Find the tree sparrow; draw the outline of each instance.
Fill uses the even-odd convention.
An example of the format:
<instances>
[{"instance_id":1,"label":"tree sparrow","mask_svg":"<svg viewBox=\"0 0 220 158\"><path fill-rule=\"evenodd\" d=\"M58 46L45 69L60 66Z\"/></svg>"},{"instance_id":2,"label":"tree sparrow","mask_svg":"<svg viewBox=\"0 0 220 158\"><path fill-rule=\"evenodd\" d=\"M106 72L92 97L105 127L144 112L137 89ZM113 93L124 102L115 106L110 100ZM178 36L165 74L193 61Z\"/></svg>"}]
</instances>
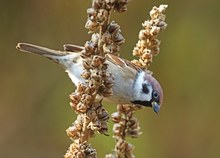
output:
<instances>
[{"instance_id":1,"label":"tree sparrow","mask_svg":"<svg viewBox=\"0 0 220 158\"><path fill-rule=\"evenodd\" d=\"M128 61L119 57L107 53L107 58L106 62L108 66L107 72L108 70L112 75L112 79L114 80L114 84L112 88L113 90L113 95L109 97L103 99L119 104L135 104L142 105L148 107L152 107L155 112L158 113L160 109L163 99L163 92L161 87L158 81L154 78L150 72L144 71L135 65ZM67 44L63 46L65 51L59 51L46 48L30 44L24 43L18 43L16 48L21 51L26 52L38 54L46 57L54 61L62 66L68 74L73 83L76 85L85 81L81 76L83 71L83 67L82 60L80 52L85 48L79 46Z\"/></svg>"}]
</instances>

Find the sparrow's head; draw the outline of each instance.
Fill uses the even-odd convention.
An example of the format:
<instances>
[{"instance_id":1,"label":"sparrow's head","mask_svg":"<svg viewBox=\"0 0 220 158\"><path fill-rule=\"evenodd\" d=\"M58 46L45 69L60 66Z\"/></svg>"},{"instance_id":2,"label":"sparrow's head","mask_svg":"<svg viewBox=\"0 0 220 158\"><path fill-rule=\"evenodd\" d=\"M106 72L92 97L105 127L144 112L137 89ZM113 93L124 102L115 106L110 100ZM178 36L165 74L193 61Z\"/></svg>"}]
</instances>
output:
<instances>
[{"instance_id":1,"label":"sparrow's head","mask_svg":"<svg viewBox=\"0 0 220 158\"><path fill-rule=\"evenodd\" d=\"M154 112L158 113L162 105L163 97L163 92L161 87L158 81L149 73L143 71L139 71L134 82L133 87L134 92L133 95L131 103L136 104L142 105L148 107L152 107L154 111Z\"/></svg>"}]
</instances>

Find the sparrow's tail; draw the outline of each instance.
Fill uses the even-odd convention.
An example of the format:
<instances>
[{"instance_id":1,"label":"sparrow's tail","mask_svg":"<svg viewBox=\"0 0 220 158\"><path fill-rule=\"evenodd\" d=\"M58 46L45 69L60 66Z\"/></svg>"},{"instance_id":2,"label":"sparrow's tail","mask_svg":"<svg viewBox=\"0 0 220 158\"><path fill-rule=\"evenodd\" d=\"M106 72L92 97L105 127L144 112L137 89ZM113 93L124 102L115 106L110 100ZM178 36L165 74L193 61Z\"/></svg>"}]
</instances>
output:
<instances>
[{"instance_id":1,"label":"sparrow's tail","mask_svg":"<svg viewBox=\"0 0 220 158\"><path fill-rule=\"evenodd\" d=\"M37 54L44 56L48 58L65 67L69 64L68 61L74 62L74 59L76 59L80 57L80 53L66 51L62 51L54 50L48 48L35 45L26 43L18 43L18 46L17 44L16 49L21 50L19 51L25 52Z\"/></svg>"}]
</instances>

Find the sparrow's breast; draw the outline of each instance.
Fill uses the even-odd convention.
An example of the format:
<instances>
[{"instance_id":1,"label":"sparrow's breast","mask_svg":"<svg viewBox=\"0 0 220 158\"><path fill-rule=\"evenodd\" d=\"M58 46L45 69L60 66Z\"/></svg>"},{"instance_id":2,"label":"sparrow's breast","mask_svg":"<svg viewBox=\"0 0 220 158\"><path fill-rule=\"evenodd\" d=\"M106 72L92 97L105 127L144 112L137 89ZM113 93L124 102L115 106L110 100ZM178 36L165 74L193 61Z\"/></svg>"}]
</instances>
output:
<instances>
[{"instance_id":1,"label":"sparrow's breast","mask_svg":"<svg viewBox=\"0 0 220 158\"><path fill-rule=\"evenodd\" d=\"M114 83L113 88L112 86L113 92L113 96L107 97L109 98L104 98L104 100L110 101L117 104L127 104L131 103L130 100L132 97L132 92L133 85L137 71L131 67L130 67L124 63L124 64L116 62L115 60L107 58L106 63L107 61L108 67L107 71L112 74L112 79ZM68 74L73 83L77 86L80 83L86 82L85 81L81 76L81 75L83 72L83 67L81 59L80 58L76 61L71 63L67 66L66 71ZM101 95L97 98L101 99Z\"/></svg>"}]
</instances>

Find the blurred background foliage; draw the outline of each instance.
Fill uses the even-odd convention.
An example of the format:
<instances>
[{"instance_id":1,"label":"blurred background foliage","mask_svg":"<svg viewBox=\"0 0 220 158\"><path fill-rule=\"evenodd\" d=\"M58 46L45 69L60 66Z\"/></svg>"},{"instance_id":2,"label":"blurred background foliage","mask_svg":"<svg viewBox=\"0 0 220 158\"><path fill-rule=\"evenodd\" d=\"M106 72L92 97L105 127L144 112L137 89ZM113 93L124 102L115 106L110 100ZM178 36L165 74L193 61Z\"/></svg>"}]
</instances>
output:
<instances>
[{"instance_id":1,"label":"blurred background foliage","mask_svg":"<svg viewBox=\"0 0 220 158\"><path fill-rule=\"evenodd\" d=\"M161 45L161 53L155 59L150 68L163 87L165 96L164 104L159 115L154 114L151 109L143 109L136 113L141 125L143 133L138 139L128 139L135 145L135 154L137 158L149 157L158 158L215 158L220 156L220 108L219 104L220 74L220 52L220 30L220 1L216 0L162 0L131 0L128 6L128 11L122 14L114 13L112 17L121 27L127 42L121 47L121 56L132 60L131 52L137 41L137 35L141 27L141 23L149 17L148 13L153 6L163 3L167 3L169 7L166 13L168 26L166 31L160 35ZM70 109L68 96L75 88L61 67L41 57L18 52L15 47L18 42L28 42L45 46L56 49L62 49L62 44L69 43L83 45L90 37L84 27L86 20L86 10L91 4L90 0L9 0L0 0L0 92L0 157L10 158L14 157L19 158L62 157L71 142L66 135L65 129L74 121L76 114ZM112 137L112 125L110 121L109 137L98 135L90 141L98 152L100 158L112 151L114 144ZM104 104L110 113L116 110L116 105Z\"/></svg>"}]
</instances>

